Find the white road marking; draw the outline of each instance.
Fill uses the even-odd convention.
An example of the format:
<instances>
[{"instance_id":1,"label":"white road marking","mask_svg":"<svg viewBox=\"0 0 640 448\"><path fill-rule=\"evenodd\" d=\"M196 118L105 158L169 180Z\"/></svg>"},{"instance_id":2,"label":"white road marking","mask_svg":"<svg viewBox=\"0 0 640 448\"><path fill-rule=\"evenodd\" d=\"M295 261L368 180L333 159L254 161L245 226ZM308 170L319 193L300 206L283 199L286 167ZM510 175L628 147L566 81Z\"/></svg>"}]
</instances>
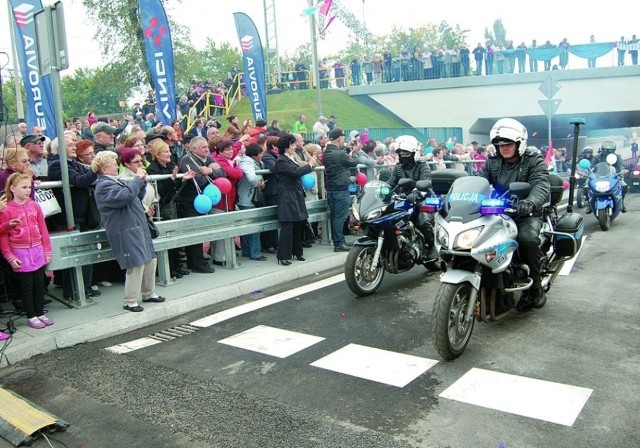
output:
<instances>
[{"instance_id":1,"label":"white road marking","mask_svg":"<svg viewBox=\"0 0 640 448\"><path fill-rule=\"evenodd\" d=\"M439 361L379 349L355 344L350 344L312 363L312 366L377 382L401 388L408 384L435 365Z\"/></svg>"},{"instance_id":2,"label":"white road marking","mask_svg":"<svg viewBox=\"0 0 640 448\"><path fill-rule=\"evenodd\" d=\"M572 426L592 393L590 389L480 369L473 368L462 377L440 394L440 397L541 420L568 426Z\"/></svg>"},{"instance_id":3,"label":"white road marking","mask_svg":"<svg viewBox=\"0 0 640 448\"><path fill-rule=\"evenodd\" d=\"M219 343L264 354L280 358L285 358L324 340L326 338L276 328L262 325L253 328L218 341Z\"/></svg>"},{"instance_id":4,"label":"white road marking","mask_svg":"<svg viewBox=\"0 0 640 448\"><path fill-rule=\"evenodd\" d=\"M163 342L153 338L148 337L144 337L139 339L134 340L121 344L106 348L106 350L117 354L122 354L134 351L140 349L148 347Z\"/></svg>"},{"instance_id":5,"label":"white road marking","mask_svg":"<svg viewBox=\"0 0 640 448\"><path fill-rule=\"evenodd\" d=\"M303 286L290 290L243 305L236 307L205 317L190 323L190 325L202 328L205 328L229 319L278 303L340 282L344 280L344 274L340 274L326 279Z\"/></svg>"},{"instance_id":6,"label":"white road marking","mask_svg":"<svg viewBox=\"0 0 640 448\"><path fill-rule=\"evenodd\" d=\"M581 241L580 247L578 251L574 257L563 264L563 266L558 275L563 276L567 276L569 275L585 244L586 238L586 236L582 236Z\"/></svg>"}]
</instances>

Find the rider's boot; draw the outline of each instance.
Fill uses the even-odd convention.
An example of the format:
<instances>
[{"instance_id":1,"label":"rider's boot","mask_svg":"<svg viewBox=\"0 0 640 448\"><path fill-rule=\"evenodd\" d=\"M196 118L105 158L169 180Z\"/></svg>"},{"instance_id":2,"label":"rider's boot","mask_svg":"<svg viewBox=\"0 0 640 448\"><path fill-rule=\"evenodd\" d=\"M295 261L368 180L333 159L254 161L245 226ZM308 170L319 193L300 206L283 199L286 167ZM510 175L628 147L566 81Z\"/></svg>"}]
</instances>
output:
<instances>
[{"instance_id":1,"label":"rider's boot","mask_svg":"<svg viewBox=\"0 0 640 448\"><path fill-rule=\"evenodd\" d=\"M428 261L438 260L438 254L436 249L434 245L431 245L427 253L426 257Z\"/></svg>"},{"instance_id":2,"label":"rider's boot","mask_svg":"<svg viewBox=\"0 0 640 448\"><path fill-rule=\"evenodd\" d=\"M532 306L537 309L544 307L546 303L546 295L543 288L540 286L535 286L530 289L529 298Z\"/></svg>"}]
</instances>

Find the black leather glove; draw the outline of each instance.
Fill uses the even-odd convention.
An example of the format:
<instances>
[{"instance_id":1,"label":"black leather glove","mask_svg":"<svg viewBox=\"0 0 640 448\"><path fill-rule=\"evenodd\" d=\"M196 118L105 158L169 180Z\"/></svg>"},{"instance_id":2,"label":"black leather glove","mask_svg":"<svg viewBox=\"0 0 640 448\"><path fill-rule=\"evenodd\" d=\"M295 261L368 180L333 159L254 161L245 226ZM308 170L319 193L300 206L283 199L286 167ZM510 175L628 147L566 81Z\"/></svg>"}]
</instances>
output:
<instances>
[{"instance_id":1,"label":"black leather glove","mask_svg":"<svg viewBox=\"0 0 640 448\"><path fill-rule=\"evenodd\" d=\"M421 197L420 193L418 191L414 191L407 195L406 200L412 203L416 203Z\"/></svg>"},{"instance_id":2,"label":"black leather glove","mask_svg":"<svg viewBox=\"0 0 640 448\"><path fill-rule=\"evenodd\" d=\"M518 214L519 215L524 217L525 216L530 216L533 212L535 208L535 206L531 201L525 200L520 200L516 205L516 210Z\"/></svg>"}]
</instances>

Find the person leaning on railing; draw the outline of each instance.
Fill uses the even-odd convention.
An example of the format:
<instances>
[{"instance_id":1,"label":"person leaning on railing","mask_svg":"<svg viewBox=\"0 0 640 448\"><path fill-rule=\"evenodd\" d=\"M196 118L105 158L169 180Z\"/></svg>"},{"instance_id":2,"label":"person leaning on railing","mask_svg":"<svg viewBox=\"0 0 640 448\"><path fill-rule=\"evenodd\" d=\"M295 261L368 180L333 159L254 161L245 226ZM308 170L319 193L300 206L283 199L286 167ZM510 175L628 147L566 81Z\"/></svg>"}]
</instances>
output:
<instances>
[{"instance_id":1,"label":"person leaning on railing","mask_svg":"<svg viewBox=\"0 0 640 448\"><path fill-rule=\"evenodd\" d=\"M195 172L191 170L184 174L180 180L175 179L180 168L172 160L172 154L167 142L160 139L156 139L150 142L149 149L153 159L146 172L151 175L170 175L171 177L156 182L157 187L159 215L163 221L177 219L178 215L178 206L180 202L178 197L184 184L192 181L196 174ZM180 262L179 248L168 250L170 271L170 275L175 278L181 278L185 275L187 275L191 272L182 268Z\"/></svg>"}]
</instances>

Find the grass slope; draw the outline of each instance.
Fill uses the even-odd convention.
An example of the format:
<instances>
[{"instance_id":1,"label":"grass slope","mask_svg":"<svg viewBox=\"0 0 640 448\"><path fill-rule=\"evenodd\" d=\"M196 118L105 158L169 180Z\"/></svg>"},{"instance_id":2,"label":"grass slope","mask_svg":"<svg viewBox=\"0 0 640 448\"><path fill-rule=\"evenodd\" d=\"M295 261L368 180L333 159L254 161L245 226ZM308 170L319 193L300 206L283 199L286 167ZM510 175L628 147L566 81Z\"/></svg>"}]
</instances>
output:
<instances>
[{"instance_id":1,"label":"grass slope","mask_svg":"<svg viewBox=\"0 0 640 448\"><path fill-rule=\"evenodd\" d=\"M332 114L336 114L338 126L348 129L368 127L373 128L391 128L404 127L404 124L391 115L387 115L376 109L369 107L350 97L346 92L335 89L322 89L321 94L321 101L322 113L327 117ZM276 94L267 95L267 117L268 125L275 119L279 120L281 129L288 131L301 114L306 114L309 132L318 117L316 90L300 90L296 91L286 91ZM241 120L252 117L249 101L245 96L230 112L239 116Z\"/></svg>"}]
</instances>

